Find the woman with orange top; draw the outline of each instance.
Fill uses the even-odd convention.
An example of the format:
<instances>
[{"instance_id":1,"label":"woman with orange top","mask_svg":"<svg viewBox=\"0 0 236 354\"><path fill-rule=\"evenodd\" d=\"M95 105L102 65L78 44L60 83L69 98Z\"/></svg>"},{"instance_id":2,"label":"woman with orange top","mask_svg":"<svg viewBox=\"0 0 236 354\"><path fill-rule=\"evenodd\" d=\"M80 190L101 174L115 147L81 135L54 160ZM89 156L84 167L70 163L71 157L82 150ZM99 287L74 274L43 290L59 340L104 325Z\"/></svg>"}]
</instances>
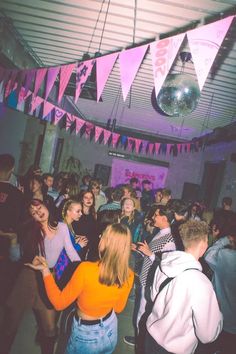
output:
<instances>
[{"instance_id":1,"label":"woman with orange top","mask_svg":"<svg viewBox=\"0 0 236 354\"><path fill-rule=\"evenodd\" d=\"M78 267L66 287L61 292L58 288L44 258L39 256L35 257L32 263L28 265L37 270L41 270L47 294L51 302L57 310L62 310L76 300L77 304L77 309L73 321L71 334L67 346L66 354L72 354L76 353L81 354L108 354L114 351L117 341L117 318L115 312L119 313L123 310L126 304L129 293L133 284L134 274L128 267L131 245L131 235L129 230L125 225L119 224L114 224L107 227L102 236L99 245L99 250L100 260L97 262L82 262Z\"/></svg>"}]
</instances>

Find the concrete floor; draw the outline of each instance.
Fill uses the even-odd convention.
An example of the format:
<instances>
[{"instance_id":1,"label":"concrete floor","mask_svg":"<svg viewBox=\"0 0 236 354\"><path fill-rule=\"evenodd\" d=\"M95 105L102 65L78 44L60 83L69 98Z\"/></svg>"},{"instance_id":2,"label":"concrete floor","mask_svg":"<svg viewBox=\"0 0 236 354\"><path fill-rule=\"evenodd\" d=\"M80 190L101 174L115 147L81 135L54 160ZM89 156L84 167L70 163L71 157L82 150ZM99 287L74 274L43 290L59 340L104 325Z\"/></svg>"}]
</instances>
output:
<instances>
[{"instance_id":1,"label":"concrete floor","mask_svg":"<svg viewBox=\"0 0 236 354\"><path fill-rule=\"evenodd\" d=\"M34 340L36 332L36 323L32 312L28 311L25 315L20 326L11 351L11 354L40 354L40 347L35 344ZM134 302L129 299L127 305L125 309L118 317L118 324L119 328L118 333L118 343L114 354L134 354L134 347L130 346L123 342L123 337L126 335L133 335L132 319L132 315ZM62 353L60 348L55 348L55 354Z\"/></svg>"}]
</instances>

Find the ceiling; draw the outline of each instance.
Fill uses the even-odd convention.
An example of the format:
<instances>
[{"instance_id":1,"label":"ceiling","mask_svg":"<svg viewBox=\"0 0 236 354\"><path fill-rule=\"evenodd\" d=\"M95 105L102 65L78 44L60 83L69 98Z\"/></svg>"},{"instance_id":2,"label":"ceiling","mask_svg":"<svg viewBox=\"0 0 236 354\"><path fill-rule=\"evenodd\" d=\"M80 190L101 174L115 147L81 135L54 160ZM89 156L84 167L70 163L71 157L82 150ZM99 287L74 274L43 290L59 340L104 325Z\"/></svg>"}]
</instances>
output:
<instances>
[{"instance_id":1,"label":"ceiling","mask_svg":"<svg viewBox=\"0 0 236 354\"><path fill-rule=\"evenodd\" d=\"M93 57L98 51L103 55L142 44L151 42L159 38L176 34L225 17L236 14L236 0L158 0L152 1L144 0L7 0L1 0L1 10L3 15L11 19L12 24L20 34L25 43L33 50L39 66L52 66L80 60L85 53L89 53ZM103 126L106 125L108 119L116 119L116 129L120 128L128 134L133 135L138 132L147 134L151 138L163 137L167 139L186 140L201 136L212 131L216 128L236 122L236 17L233 22L220 49L203 88L198 106L188 117L170 117L162 115L155 110L151 103L151 97L154 86L150 50L146 55L135 79L127 99L123 102L120 84L119 71L119 65L117 61L108 80L102 95L102 102L97 103L87 99L79 98L77 106L83 117ZM194 65L190 62L184 67L184 72L195 76ZM182 62L178 57L173 67L173 72L181 72ZM181 50L187 50L186 46Z\"/></svg>"}]
</instances>

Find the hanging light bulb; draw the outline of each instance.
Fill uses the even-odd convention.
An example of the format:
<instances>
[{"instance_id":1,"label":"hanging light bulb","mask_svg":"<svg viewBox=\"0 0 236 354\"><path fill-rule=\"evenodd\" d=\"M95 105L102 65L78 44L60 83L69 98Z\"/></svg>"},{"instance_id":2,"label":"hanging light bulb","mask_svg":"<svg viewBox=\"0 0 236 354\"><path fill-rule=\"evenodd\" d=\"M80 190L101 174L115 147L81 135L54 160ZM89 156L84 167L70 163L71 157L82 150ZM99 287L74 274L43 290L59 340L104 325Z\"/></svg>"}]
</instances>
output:
<instances>
[{"instance_id":1,"label":"hanging light bulb","mask_svg":"<svg viewBox=\"0 0 236 354\"><path fill-rule=\"evenodd\" d=\"M200 96L200 92L198 84L191 75L183 73L179 73L177 74L169 74L166 79L157 97L157 104L163 112L169 116L186 116L193 112L197 106ZM183 64L191 60L191 53L183 52L179 54Z\"/></svg>"}]
</instances>

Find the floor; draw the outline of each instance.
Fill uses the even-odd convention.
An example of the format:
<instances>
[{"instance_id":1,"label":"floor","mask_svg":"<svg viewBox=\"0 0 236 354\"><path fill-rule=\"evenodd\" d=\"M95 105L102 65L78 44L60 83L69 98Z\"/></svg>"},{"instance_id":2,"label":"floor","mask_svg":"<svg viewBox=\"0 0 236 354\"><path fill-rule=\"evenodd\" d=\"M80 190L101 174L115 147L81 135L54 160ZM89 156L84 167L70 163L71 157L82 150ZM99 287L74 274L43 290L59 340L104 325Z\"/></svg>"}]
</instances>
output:
<instances>
[{"instance_id":1,"label":"floor","mask_svg":"<svg viewBox=\"0 0 236 354\"><path fill-rule=\"evenodd\" d=\"M34 339L36 331L36 323L32 312L30 311L24 314L25 315L20 326L12 348L11 354L40 354L40 347L35 344ZM132 315L134 302L131 300L129 300L125 309L118 317L119 328L118 333L118 343L114 354L134 354L134 347L130 346L123 342L124 335L133 335L132 319ZM61 353L60 348L55 348L55 354Z\"/></svg>"}]
</instances>

